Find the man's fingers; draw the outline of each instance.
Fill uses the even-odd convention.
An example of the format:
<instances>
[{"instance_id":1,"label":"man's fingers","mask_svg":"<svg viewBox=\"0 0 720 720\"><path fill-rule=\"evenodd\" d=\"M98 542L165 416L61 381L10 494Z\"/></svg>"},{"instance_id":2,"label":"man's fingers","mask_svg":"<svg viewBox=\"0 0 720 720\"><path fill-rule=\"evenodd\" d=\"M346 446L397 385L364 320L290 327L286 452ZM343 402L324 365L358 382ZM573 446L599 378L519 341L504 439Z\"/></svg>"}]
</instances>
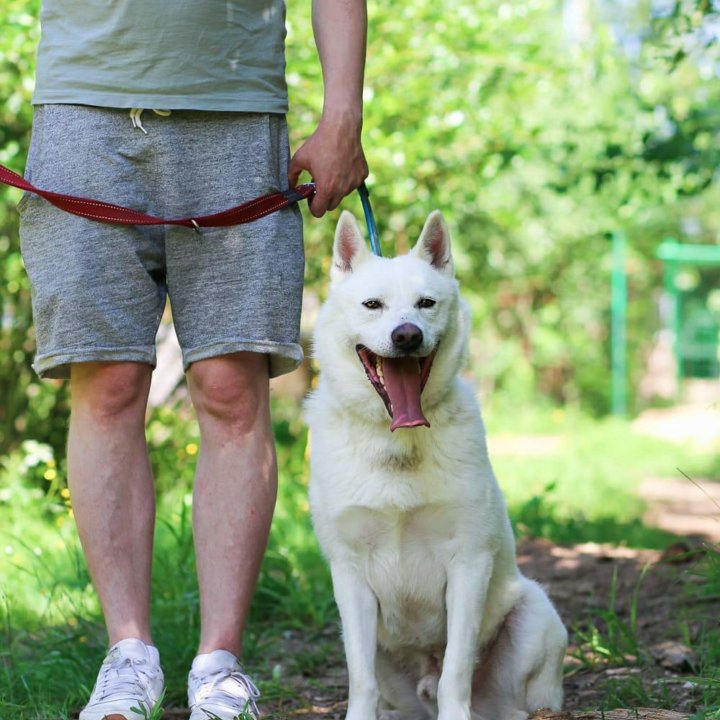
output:
<instances>
[{"instance_id":1,"label":"man's fingers","mask_svg":"<svg viewBox=\"0 0 720 720\"><path fill-rule=\"evenodd\" d=\"M347 193L343 193L338 195L337 194L331 197L327 203L327 210L331 211L337 208L340 204L344 197L350 194L354 190L350 189Z\"/></svg>"},{"instance_id":2,"label":"man's fingers","mask_svg":"<svg viewBox=\"0 0 720 720\"><path fill-rule=\"evenodd\" d=\"M346 192L335 189L328 190L323 188L319 188L313 198L309 206L312 214L317 217L321 217L326 212L334 210L341 204L342 200L354 190L354 187Z\"/></svg>"},{"instance_id":3,"label":"man's fingers","mask_svg":"<svg viewBox=\"0 0 720 720\"><path fill-rule=\"evenodd\" d=\"M327 198L319 193L316 193L309 202L309 208L312 215L318 218L322 217L329 209Z\"/></svg>"},{"instance_id":4,"label":"man's fingers","mask_svg":"<svg viewBox=\"0 0 720 720\"><path fill-rule=\"evenodd\" d=\"M305 169L301 163L297 161L295 155L291 160L288 169L288 179L290 187L295 187L298 183L299 177L303 170Z\"/></svg>"},{"instance_id":5,"label":"man's fingers","mask_svg":"<svg viewBox=\"0 0 720 720\"><path fill-rule=\"evenodd\" d=\"M324 187L318 182L316 192L310 204L310 209L313 215L320 217L326 212L334 210L340 205L344 198L348 196L357 189L361 183L340 186L342 188L330 188Z\"/></svg>"},{"instance_id":6,"label":"man's fingers","mask_svg":"<svg viewBox=\"0 0 720 720\"><path fill-rule=\"evenodd\" d=\"M321 217L326 212L334 210L341 204L342 200L356 189L355 185L350 186L342 185L340 188L332 186L329 188L318 181L315 195L314 195L310 204L310 209L313 215L317 217Z\"/></svg>"}]
</instances>

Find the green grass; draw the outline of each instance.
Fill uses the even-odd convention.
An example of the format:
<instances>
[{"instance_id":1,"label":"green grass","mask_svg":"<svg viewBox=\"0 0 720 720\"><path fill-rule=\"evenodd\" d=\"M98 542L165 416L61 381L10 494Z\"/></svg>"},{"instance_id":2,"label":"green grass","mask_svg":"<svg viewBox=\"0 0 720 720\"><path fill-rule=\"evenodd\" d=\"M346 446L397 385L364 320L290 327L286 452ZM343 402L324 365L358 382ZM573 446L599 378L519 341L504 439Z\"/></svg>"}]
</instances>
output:
<instances>
[{"instance_id":1,"label":"green grass","mask_svg":"<svg viewBox=\"0 0 720 720\"><path fill-rule=\"evenodd\" d=\"M634 547L663 548L674 538L669 533L645 526L641 519L646 506L636 493L640 483L648 477L683 478L682 471L691 476L720 478L716 454L700 454L685 447L634 433L628 422L617 419L594 420L576 413L557 410L545 414L544 424L536 412L530 414L527 427L534 429L533 433L523 430L523 422L518 423L519 433L536 434L557 438L557 447L546 455L525 457L493 453L490 442L491 460L519 534L544 537L559 543L606 542ZM489 435L507 433L508 421L503 412L498 419L490 412L486 421ZM687 480L689 492L697 492L691 481Z\"/></svg>"},{"instance_id":2,"label":"green grass","mask_svg":"<svg viewBox=\"0 0 720 720\"><path fill-rule=\"evenodd\" d=\"M699 660L695 681L700 689L704 711L696 716L694 720L720 720L720 624L715 616L704 621L697 639L694 643L695 652ZM704 561L701 565L698 573L702 582L693 585L692 592L696 599L720 599L720 547L709 546L706 551Z\"/></svg>"},{"instance_id":3,"label":"green grass","mask_svg":"<svg viewBox=\"0 0 720 720\"><path fill-rule=\"evenodd\" d=\"M86 699L107 646L97 602L82 559L64 487L62 460L53 459L44 446L30 443L5 460L0 471L0 717L16 720L66 720ZM565 438L552 454L541 457L492 457L518 532L563 542L604 541L659 548L668 542L668 536L643 526L641 519L643 508L633 492L646 475L672 476L680 466L689 474L703 475L717 460L710 456L692 456L685 450L633 434L626 422L596 421L566 413L537 412L528 424L533 432ZM297 692L285 678L302 674L310 683L332 652L322 630L337 621L329 575L312 532L307 503L306 431L293 404L275 407L275 426L280 472L278 505L245 640L244 663L258 681L265 698L289 699ZM158 411L149 423L148 434L159 493L153 586L154 632L168 683L164 706L184 705L186 676L198 639L198 594L195 580L190 522L192 473L198 442L197 428L184 407ZM720 660L718 629L709 626L702 640L707 666L701 673L707 705L717 711L720 692L716 669ZM617 624L608 636L611 612L599 618L596 646L624 654L633 632ZM291 657L278 656L285 632L299 633L309 642ZM708 586L720 595L717 563L708 565ZM491 433L504 424L490 413L488 423Z\"/></svg>"},{"instance_id":4,"label":"green grass","mask_svg":"<svg viewBox=\"0 0 720 720\"><path fill-rule=\"evenodd\" d=\"M46 447L30 443L4 462L0 474L0 719L12 714L13 720L64 720L80 707L90 690L107 646L98 603L90 584L62 481L48 493L46 474L55 480L58 466ZM307 503L306 432L294 408L279 408L275 420L280 476L277 510L245 641L245 661L258 678L265 697L279 697L293 692L283 688L265 659L283 629L323 628L336 617L328 573L311 529ZM160 410L149 424L148 433L159 492L153 582L153 631L168 682L165 706L185 705L187 672L197 647L199 598L195 576L190 519L192 470L198 442L195 423L180 411Z\"/></svg>"},{"instance_id":5,"label":"green grass","mask_svg":"<svg viewBox=\"0 0 720 720\"><path fill-rule=\"evenodd\" d=\"M589 615L585 624L574 628L577 647L572 654L585 668L593 670L608 664L621 665L637 665L645 659L637 637L638 605L638 597L640 585L648 567L646 566L641 573L631 600L629 619L623 620L616 610L617 598L617 572L613 573L609 595L609 606L594 609Z\"/></svg>"}]
</instances>

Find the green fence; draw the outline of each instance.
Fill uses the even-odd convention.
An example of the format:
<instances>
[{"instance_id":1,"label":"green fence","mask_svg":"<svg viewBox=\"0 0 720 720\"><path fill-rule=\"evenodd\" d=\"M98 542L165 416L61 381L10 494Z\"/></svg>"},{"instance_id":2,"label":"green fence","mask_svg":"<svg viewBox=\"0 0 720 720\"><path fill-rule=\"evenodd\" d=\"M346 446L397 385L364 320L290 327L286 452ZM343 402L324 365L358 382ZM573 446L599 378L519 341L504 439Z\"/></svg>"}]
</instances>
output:
<instances>
[{"instance_id":1,"label":"green fence","mask_svg":"<svg viewBox=\"0 0 720 720\"><path fill-rule=\"evenodd\" d=\"M664 241L658 249L657 255L665 264L665 288L671 301L671 328L674 334L674 350L680 378L720 378L720 246L691 244L682 244L671 238Z\"/></svg>"}]
</instances>

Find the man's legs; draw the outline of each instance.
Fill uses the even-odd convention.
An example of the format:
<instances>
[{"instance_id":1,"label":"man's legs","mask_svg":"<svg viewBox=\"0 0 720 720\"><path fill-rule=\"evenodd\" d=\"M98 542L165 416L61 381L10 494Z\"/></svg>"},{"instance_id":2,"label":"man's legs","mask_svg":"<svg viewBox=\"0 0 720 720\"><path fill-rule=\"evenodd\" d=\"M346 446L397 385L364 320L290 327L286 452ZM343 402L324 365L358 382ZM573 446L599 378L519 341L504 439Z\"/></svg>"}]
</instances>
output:
<instances>
[{"instance_id":1,"label":"man's legs","mask_svg":"<svg viewBox=\"0 0 720 720\"><path fill-rule=\"evenodd\" d=\"M201 596L201 624L200 654L223 648L239 657L242 633L268 537L277 490L277 467L269 411L267 356L251 353L237 353L195 362L189 372L189 384L201 431L202 445L198 463L193 514L198 572ZM68 452L68 478L75 517L92 579L100 599L111 644L133 636L151 645L149 613L152 546L155 509L155 495L145 440L144 421L152 367L141 363L75 363L72 369L72 400Z\"/></svg>"},{"instance_id":2,"label":"man's legs","mask_svg":"<svg viewBox=\"0 0 720 720\"><path fill-rule=\"evenodd\" d=\"M194 491L193 522L201 603L201 633L199 653L204 654L220 649L240 655L243 630L267 542L277 491L277 466L269 410L268 360L266 355L243 352L197 361L190 366L189 385L201 432L201 445Z\"/></svg>"},{"instance_id":3,"label":"man's legs","mask_svg":"<svg viewBox=\"0 0 720 720\"><path fill-rule=\"evenodd\" d=\"M257 717L256 700L260 693L238 663L242 645L242 634L266 545L277 491L277 466L269 413L268 359L265 355L247 352L239 352L194 362L189 370L189 387L200 425L201 445L194 491L193 518L201 608L201 635L198 654L193 662L188 681L188 700L191 711L190 720L204 720L211 716L223 720L231 720L249 711L251 717Z\"/></svg>"},{"instance_id":4,"label":"man's legs","mask_svg":"<svg viewBox=\"0 0 720 720\"><path fill-rule=\"evenodd\" d=\"M201 601L201 633L199 654L191 672L193 717L205 717L207 707L222 717L234 717L257 697L257 690L237 665L244 626L266 545L277 491L277 466L269 412L268 360L265 355L244 352L198 361L191 366L189 384L201 431L202 446L197 471L193 520ZM72 413L68 447L69 481L78 528L92 578L101 601L111 645L133 637L151 645L149 613L151 563L155 505L154 491L144 435L144 421L151 367L138 363L77 363L72 370ZM133 675L131 681L142 692L151 687L146 706L155 700L163 679L153 647L144 676ZM102 696L100 679L84 715L90 720L101 717L109 701ZM100 671L113 675L134 673L132 664ZM147 653L133 646L129 653ZM127 717L117 711L109 717Z\"/></svg>"},{"instance_id":5,"label":"man's legs","mask_svg":"<svg viewBox=\"0 0 720 720\"><path fill-rule=\"evenodd\" d=\"M111 646L125 638L137 638L150 645L150 592L152 548L155 510L155 496L145 437L145 412L152 368L144 363L118 362L73 363L71 375L71 413L68 444L68 481L76 522L93 583L99 595Z\"/></svg>"},{"instance_id":6,"label":"man's legs","mask_svg":"<svg viewBox=\"0 0 720 720\"><path fill-rule=\"evenodd\" d=\"M144 708L148 714L161 696L164 682L157 649L152 646L150 630L150 597L151 563L155 507L154 489L147 453L144 430L145 411L152 367L143 363L121 362L73 363L71 370L71 415L68 445L68 479L76 522L92 579L99 596L112 649L105 658L89 701L80 714L80 720L130 720L137 715L133 708Z\"/></svg>"}]
</instances>

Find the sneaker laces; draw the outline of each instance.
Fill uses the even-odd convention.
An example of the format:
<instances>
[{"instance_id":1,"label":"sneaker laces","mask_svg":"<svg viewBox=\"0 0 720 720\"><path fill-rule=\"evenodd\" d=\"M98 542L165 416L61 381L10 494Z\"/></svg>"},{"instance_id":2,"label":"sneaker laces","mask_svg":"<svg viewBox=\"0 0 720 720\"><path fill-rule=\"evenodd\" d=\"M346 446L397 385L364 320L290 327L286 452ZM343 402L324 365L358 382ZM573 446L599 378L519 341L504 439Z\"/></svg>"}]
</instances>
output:
<instances>
[{"instance_id":1,"label":"sneaker laces","mask_svg":"<svg viewBox=\"0 0 720 720\"><path fill-rule=\"evenodd\" d=\"M144 111L144 108L130 108L130 117L134 128L140 129L146 136L148 133L144 127L141 120L141 116ZM173 111L158 109L151 109L155 114L162 117L167 117L171 115Z\"/></svg>"},{"instance_id":2,"label":"sneaker laces","mask_svg":"<svg viewBox=\"0 0 720 720\"><path fill-rule=\"evenodd\" d=\"M95 693L98 701L103 701L116 696L121 697L141 697L147 700L147 688L140 678L140 674L144 675L149 678L153 678L157 673L148 672L148 664L145 660L123 657L104 662L96 684Z\"/></svg>"},{"instance_id":3,"label":"sneaker laces","mask_svg":"<svg viewBox=\"0 0 720 720\"><path fill-rule=\"evenodd\" d=\"M231 705L237 705L239 699L246 700L245 704L241 709L241 713L249 708L258 716L259 711L255 701L260 697L260 691L249 677L236 668L221 668L216 671L197 678L198 686L208 685L208 689L197 695L197 704L210 699L214 702L225 702ZM237 688L242 688L244 697L238 698ZM213 718L213 714L208 714L208 718Z\"/></svg>"}]
</instances>

